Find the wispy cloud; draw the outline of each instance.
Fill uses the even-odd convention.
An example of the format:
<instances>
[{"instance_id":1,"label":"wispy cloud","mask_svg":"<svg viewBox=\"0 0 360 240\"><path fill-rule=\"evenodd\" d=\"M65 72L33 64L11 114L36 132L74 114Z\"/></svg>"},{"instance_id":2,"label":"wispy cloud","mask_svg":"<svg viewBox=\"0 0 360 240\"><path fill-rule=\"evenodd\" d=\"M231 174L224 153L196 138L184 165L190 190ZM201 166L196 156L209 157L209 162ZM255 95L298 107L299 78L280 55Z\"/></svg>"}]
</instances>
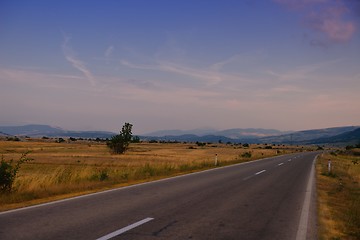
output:
<instances>
[{"instance_id":1,"label":"wispy cloud","mask_svg":"<svg viewBox=\"0 0 360 240\"><path fill-rule=\"evenodd\" d=\"M353 36L356 31L356 26L355 21L348 17L353 9L346 4L349 1L341 0L273 0L277 3L285 6L294 11L298 11L302 16L302 21L308 28L320 33L323 33L329 41L339 43L344 43L350 40ZM311 40L312 44L313 42L319 43L319 40Z\"/></svg>"},{"instance_id":2,"label":"wispy cloud","mask_svg":"<svg viewBox=\"0 0 360 240\"><path fill-rule=\"evenodd\" d=\"M111 45L112 46L109 46L106 50L104 54L105 57L108 58L112 55L115 49L115 47Z\"/></svg>"},{"instance_id":3,"label":"wispy cloud","mask_svg":"<svg viewBox=\"0 0 360 240\"><path fill-rule=\"evenodd\" d=\"M84 77L79 76L62 74L58 74L48 73L41 70L18 69L12 68L0 68L0 79L5 82L11 83L17 85L33 85L40 86L44 88L55 89L67 89L71 88L79 90L84 89L81 83Z\"/></svg>"},{"instance_id":4,"label":"wispy cloud","mask_svg":"<svg viewBox=\"0 0 360 240\"><path fill-rule=\"evenodd\" d=\"M285 71L281 72L277 72L273 70L268 70L267 73L268 74L275 77L282 82L288 82L307 79L311 78L317 70L325 69L334 65L344 60L342 59L336 59L334 60L333 60L322 62L307 65L299 66L293 69L289 69Z\"/></svg>"},{"instance_id":5,"label":"wispy cloud","mask_svg":"<svg viewBox=\"0 0 360 240\"><path fill-rule=\"evenodd\" d=\"M121 64L130 68L140 69L145 70L153 70L166 72L178 74L183 75L201 80L206 81L209 85L218 83L222 81L221 77L217 72L192 68L168 62L157 62L157 64L151 65L137 64L131 63L125 60L121 60Z\"/></svg>"},{"instance_id":6,"label":"wispy cloud","mask_svg":"<svg viewBox=\"0 0 360 240\"><path fill-rule=\"evenodd\" d=\"M73 67L80 71L93 87L96 86L96 82L94 77L91 71L87 68L85 63L76 57L76 55L72 49L69 43L71 38L65 34L63 34L64 36L64 40L62 45L62 49L65 57L68 62L72 64Z\"/></svg>"},{"instance_id":7,"label":"wispy cloud","mask_svg":"<svg viewBox=\"0 0 360 240\"><path fill-rule=\"evenodd\" d=\"M238 56L234 56L227 60L222 61L211 65L212 66L201 68L191 67L167 61L161 60L156 60L154 64L144 64L132 63L126 60L121 60L120 63L124 66L131 68L145 70L151 70L165 72L189 77L189 79L196 79L201 81L205 83L205 85L210 86L220 84L227 81L235 81L245 83L253 81L245 77L240 74L224 72L221 71L222 67L227 64L234 61Z\"/></svg>"}]
</instances>

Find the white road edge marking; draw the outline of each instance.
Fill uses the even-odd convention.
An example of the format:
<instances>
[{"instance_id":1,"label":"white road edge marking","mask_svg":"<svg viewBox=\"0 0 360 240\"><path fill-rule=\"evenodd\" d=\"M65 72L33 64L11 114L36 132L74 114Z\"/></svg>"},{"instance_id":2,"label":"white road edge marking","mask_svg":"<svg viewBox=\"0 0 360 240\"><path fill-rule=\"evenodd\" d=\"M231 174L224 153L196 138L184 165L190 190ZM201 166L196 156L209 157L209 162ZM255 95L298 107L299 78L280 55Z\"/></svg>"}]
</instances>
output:
<instances>
[{"instance_id":1,"label":"white road edge marking","mask_svg":"<svg viewBox=\"0 0 360 240\"><path fill-rule=\"evenodd\" d=\"M113 232L97 239L95 240L107 240L119 235L130 230L148 222L152 220L154 220L154 218L146 218L142 220L132 224L128 226Z\"/></svg>"},{"instance_id":2,"label":"white road edge marking","mask_svg":"<svg viewBox=\"0 0 360 240\"><path fill-rule=\"evenodd\" d=\"M257 175L258 175L262 173L266 172L266 170L261 170L263 171L260 171L254 174Z\"/></svg>"},{"instance_id":3,"label":"white road edge marking","mask_svg":"<svg viewBox=\"0 0 360 240\"><path fill-rule=\"evenodd\" d=\"M314 171L317 155L314 159L310 173L310 176L307 184L305 197L301 213L300 221L299 224L296 237L296 240L306 240L307 235L308 223L310 208L311 203L312 187L314 183L315 169Z\"/></svg>"},{"instance_id":4,"label":"white road edge marking","mask_svg":"<svg viewBox=\"0 0 360 240\"><path fill-rule=\"evenodd\" d=\"M280 166L284 164L285 163L279 163L278 166Z\"/></svg>"}]
</instances>

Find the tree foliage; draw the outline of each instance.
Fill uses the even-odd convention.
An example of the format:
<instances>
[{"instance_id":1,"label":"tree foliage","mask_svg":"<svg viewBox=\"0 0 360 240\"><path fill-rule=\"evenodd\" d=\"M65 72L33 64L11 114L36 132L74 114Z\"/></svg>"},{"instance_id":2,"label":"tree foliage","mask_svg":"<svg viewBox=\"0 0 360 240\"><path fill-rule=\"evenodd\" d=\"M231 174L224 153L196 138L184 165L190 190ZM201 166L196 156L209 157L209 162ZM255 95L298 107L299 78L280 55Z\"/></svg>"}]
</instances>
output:
<instances>
[{"instance_id":1,"label":"tree foliage","mask_svg":"<svg viewBox=\"0 0 360 240\"><path fill-rule=\"evenodd\" d=\"M13 188L13 184L16 178L16 176L20 168L21 164L25 163L25 162L33 160L32 158L27 157L27 156L29 152L25 152L16 163L13 159L6 161L3 155L0 164L0 192L11 192Z\"/></svg>"},{"instance_id":2,"label":"tree foliage","mask_svg":"<svg viewBox=\"0 0 360 240\"><path fill-rule=\"evenodd\" d=\"M118 135L113 136L107 144L109 148L110 148L112 152L117 154L121 154L125 153L128 148L130 143L132 139L132 127L133 125L129 123L125 123L122 128L122 129Z\"/></svg>"}]
</instances>

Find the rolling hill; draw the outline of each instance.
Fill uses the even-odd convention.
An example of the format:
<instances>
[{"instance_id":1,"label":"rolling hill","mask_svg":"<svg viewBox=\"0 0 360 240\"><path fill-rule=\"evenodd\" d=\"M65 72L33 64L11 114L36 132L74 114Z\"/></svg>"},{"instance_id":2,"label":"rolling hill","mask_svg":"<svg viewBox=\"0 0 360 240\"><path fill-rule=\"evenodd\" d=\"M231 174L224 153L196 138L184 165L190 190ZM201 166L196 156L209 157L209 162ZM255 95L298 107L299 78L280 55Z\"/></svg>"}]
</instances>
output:
<instances>
[{"instance_id":1,"label":"rolling hill","mask_svg":"<svg viewBox=\"0 0 360 240\"><path fill-rule=\"evenodd\" d=\"M260 129L250 128L246 129L238 128L219 131L207 128L186 131L182 130L164 130L151 133L139 137L144 140L191 142L221 142L225 143L229 142L236 143L259 143L282 144L295 144L299 145L306 144L329 144L336 145L355 144L360 143L360 126L348 126L344 127L340 127L299 131L290 133L272 129ZM0 136L4 137L8 136L51 137L64 137L87 138L110 138L118 133L102 131L69 131L58 127L54 127L47 125L34 125L16 126L0 126Z\"/></svg>"},{"instance_id":2,"label":"rolling hill","mask_svg":"<svg viewBox=\"0 0 360 240\"><path fill-rule=\"evenodd\" d=\"M15 126L0 126L0 132L4 133L4 134L12 136L16 136L43 137L43 136L50 137L67 137L88 138L109 138L117 133L108 132L104 131L69 131L58 127L54 127L47 125L43 125L31 124L33 125Z\"/></svg>"},{"instance_id":3,"label":"rolling hill","mask_svg":"<svg viewBox=\"0 0 360 240\"><path fill-rule=\"evenodd\" d=\"M312 140L307 143L312 144L349 144L347 145L359 144L360 142L360 128L357 128L357 129L347 132L335 136L329 137L325 137L317 139Z\"/></svg>"}]
</instances>

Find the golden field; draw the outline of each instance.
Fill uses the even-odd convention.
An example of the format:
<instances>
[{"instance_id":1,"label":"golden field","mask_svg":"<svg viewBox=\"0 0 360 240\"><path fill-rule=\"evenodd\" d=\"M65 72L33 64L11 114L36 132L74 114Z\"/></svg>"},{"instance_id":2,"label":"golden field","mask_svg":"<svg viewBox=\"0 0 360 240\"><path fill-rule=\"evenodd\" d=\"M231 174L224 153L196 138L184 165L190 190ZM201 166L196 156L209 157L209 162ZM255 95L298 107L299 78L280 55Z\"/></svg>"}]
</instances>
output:
<instances>
[{"instance_id":1,"label":"golden field","mask_svg":"<svg viewBox=\"0 0 360 240\"><path fill-rule=\"evenodd\" d=\"M330 154L330 153L323 154L318 158L317 165L317 185L318 205L319 227L319 239L329 240L350 239L360 239L360 149L356 149L351 151L336 151ZM328 170L328 161L331 160L332 168L330 173Z\"/></svg>"},{"instance_id":2,"label":"golden field","mask_svg":"<svg viewBox=\"0 0 360 240\"><path fill-rule=\"evenodd\" d=\"M207 144L203 147L193 143L133 143L125 154L117 155L111 153L105 143L90 141L66 141L58 144L54 139L22 139L22 141L7 141L4 139L0 141L0 156L7 161L11 159L17 161L23 153L29 152L28 156L34 160L25 163L21 166L14 184L14 192L0 194L0 211L79 195L173 176L246 161L300 151L316 150L316 147L273 145L263 145L251 144L249 148L242 145L220 144ZM351 150L358 153L358 157L343 151L337 151L333 154L327 153L320 155L317 161L317 189L319 224L319 239L359 239L360 225L360 164L354 164L355 162L360 163L360 149ZM331 173L327 173L327 162L331 159L333 168ZM215 153L218 157L218 166L215 166Z\"/></svg>"},{"instance_id":3,"label":"golden field","mask_svg":"<svg viewBox=\"0 0 360 240\"><path fill-rule=\"evenodd\" d=\"M144 143L130 144L130 148L125 154L117 155L111 153L105 143L100 143L93 141L69 141L58 143L52 140L34 139L28 139L21 141L0 141L0 154L6 160L14 159L14 161L18 160L23 153L29 151L28 157L35 160L22 164L14 184L14 192L0 195L0 210L24 206L38 203L97 191L172 176L215 167L215 154L218 155L219 166L299 151L305 150L304 147L272 146L273 149L265 149L265 145L250 145L249 149L240 145L218 144L208 144L202 147L189 143Z\"/></svg>"}]
</instances>

